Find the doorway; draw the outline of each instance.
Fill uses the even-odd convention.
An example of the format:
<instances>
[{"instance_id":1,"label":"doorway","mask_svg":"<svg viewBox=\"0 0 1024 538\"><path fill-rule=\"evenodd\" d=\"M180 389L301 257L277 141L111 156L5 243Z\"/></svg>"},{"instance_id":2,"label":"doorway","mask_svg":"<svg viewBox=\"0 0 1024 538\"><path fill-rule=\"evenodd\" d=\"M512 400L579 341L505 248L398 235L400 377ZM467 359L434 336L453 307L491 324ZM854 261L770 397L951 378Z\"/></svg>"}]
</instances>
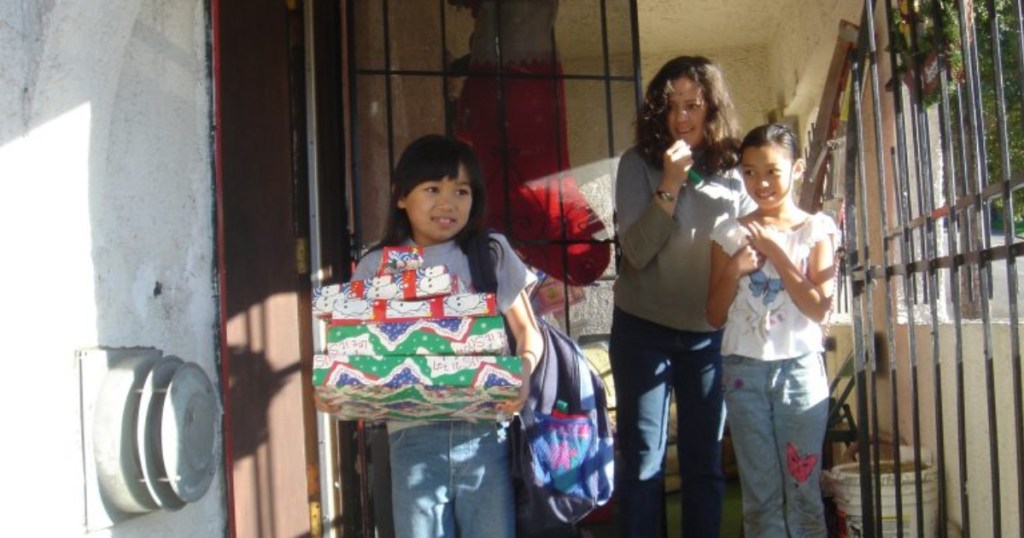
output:
<instances>
[{"instance_id":1,"label":"doorway","mask_svg":"<svg viewBox=\"0 0 1024 538\"><path fill-rule=\"evenodd\" d=\"M635 2L631 0L528 1L478 1L384 2L344 2L337 16L341 26L335 43L314 32L316 76L327 74L321 49L343 66L334 99L345 107L331 116L318 109L312 118L345 118L340 130L345 166L336 177L346 178L335 192L344 202L345 221L334 225L314 224L315 229L331 228L335 241L312 240L340 265L314 261L314 267L333 267L332 279L345 279L350 263L380 239L389 194L390 174L402 150L411 140L428 133L443 133L469 142L480 157L488 185L489 226L506 235L523 258L543 276L534 296L534 309L573 335L599 347L605 345L611 322L611 286L615 276L613 178L618 156L633 143L633 122L642 91ZM386 433L380 425L343 423L321 425L322 432L339 446L321 455L331 460L338 451L351 457L321 463L321 475L334 464L340 479L340 497L326 502L324 513L332 502L344 517L332 519L345 534L390 536L389 484ZM317 13L306 18L319 28L335 7L316 4ZM322 94L314 100L318 105L333 98L323 94L331 84L319 78L312 85ZM336 181L311 169L312 184L321 185ZM337 234L339 224L346 232L343 242ZM320 485L330 489L330 479Z\"/></svg>"}]
</instances>

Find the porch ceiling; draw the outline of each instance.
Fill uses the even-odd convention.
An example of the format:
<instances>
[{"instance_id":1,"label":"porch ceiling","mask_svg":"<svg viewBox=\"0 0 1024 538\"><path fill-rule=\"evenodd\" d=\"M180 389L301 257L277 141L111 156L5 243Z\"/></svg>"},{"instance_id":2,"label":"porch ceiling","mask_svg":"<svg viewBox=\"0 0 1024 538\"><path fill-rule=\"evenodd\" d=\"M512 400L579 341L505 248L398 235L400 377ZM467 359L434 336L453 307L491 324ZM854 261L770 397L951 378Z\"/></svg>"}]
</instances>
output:
<instances>
[{"instance_id":1,"label":"porch ceiling","mask_svg":"<svg viewBox=\"0 0 1024 538\"><path fill-rule=\"evenodd\" d=\"M644 81L649 80L664 61L678 54L699 54L707 56L722 66L743 126L762 124L770 115L794 119L799 130L806 129L821 97L841 20L855 23L860 20L863 2L851 0L637 0Z\"/></svg>"},{"instance_id":2,"label":"porch ceiling","mask_svg":"<svg viewBox=\"0 0 1024 538\"><path fill-rule=\"evenodd\" d=\"M752 46L769 44L785 26L786 18L792 14L792 2L788 0L639 0L638 5L638 17L645 45L652 49L643 52L659 53L668 50L691 50L699 53L732 48L744 48Z\"/></svg>"}]
</instances>

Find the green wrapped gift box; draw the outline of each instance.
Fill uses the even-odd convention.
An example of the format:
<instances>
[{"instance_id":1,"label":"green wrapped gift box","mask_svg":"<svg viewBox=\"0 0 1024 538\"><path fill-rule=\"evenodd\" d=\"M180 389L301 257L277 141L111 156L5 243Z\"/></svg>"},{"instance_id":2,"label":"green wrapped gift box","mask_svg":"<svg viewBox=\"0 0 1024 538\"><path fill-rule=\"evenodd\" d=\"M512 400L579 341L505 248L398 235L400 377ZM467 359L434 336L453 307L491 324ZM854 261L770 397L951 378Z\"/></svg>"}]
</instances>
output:
<instances>
[{"instance_id":1,"label":"green wrapped gift box","mask_svg":"<svg viewBox=\"0 0 1024 538\"><path fill-rule=\"evenodd\" d=\"M499 316L483 316L418 320L411 322L384 322L353 325L338 325L329 327L327 337L329 356L374 355L496 355L504 353L508 344L503 317Z\"/></svg>"},{"instance_id":2,"label":"green wrapped gift box","mask_svg":"<svg viewBox=\"0 0 1024 538\"><path fill-rule=\"evenodd\" d=\"M496 407L498 403L516 398L522 383L520 358L515 356L450 356L428 355L390 356L319 356L314 357L313 380L315 386L329 388L334 392L332 399L342 405L338 418L353 420L494 420L500 416Z\"/></svg>"}]
</instances>

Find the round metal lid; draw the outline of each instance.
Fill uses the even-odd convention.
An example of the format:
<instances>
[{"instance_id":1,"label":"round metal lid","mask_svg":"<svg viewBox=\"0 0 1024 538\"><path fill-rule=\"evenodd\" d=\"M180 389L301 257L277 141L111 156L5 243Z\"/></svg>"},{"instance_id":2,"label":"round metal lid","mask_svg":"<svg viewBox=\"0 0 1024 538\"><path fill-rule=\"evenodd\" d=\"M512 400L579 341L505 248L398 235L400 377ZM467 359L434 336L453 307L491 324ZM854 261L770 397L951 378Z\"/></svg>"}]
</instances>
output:
<instances>
[{"instance_id":1,"label":"round metal lid","mask_svg":"<svg viewBox=\"0 0 1024 538\"><path fill-rule=\"evenodd\" d=\"M179 498L186 502L195 502L203 496L209 487L215 472L213 447L215 430L215 420L218 408L212 384L201 368L193 363L185 363L175 373L168 387L162 411L161 440L163 460L170 486Z\"/></svg>"},{"instance_id":2,"label":"round metal lid","mask_svg":"<svg viewBox=\"0 0 1024 538\"><path fill-rule=\"evenodd\" d=\"M178 496L169 483L162 455L162 414L167 391L173 377L184 363L179 357L167 356L160 359L148 374L141 389L137 428L137 443L141 465L146 485L151 495L160 507L170 510L178 510L186 503Z\"/></svg>"},{"instance_id":3,"label":"round metal lid","mask_svg":"<svg viewBox=\"0 0 1024 538\"><path fill-rule=\"evenodd\" d=\"M150 512L158 507L145 485L136 442L136 429L139 404L138 392L152 367L159 358L159 354L150 349L117 350L128 355L112 364L105 376L95 405L93 423L94 454L97 476L104 498L120 511L128 514Z\"/></svg>"}]
</instances>

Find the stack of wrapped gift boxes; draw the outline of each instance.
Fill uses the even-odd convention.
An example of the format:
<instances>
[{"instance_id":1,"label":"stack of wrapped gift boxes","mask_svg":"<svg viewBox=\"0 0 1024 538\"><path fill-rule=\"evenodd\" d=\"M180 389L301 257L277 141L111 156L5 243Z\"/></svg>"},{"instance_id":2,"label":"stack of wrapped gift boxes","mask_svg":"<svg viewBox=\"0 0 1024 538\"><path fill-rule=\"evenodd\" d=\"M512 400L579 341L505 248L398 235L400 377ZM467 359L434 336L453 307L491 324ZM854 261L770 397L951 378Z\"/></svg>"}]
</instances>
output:
<instances>
[{"instance_id":1,"label":"stack of wrapped gift boxes","mask_svg":"<svg viewBox=\"0 0 1024 538\"><path fill-rule=\"evenodd\" d=\"M378 277L314 289L313 313L327 324L327 354L314 357L313 385L330 390L332 400L341 404L337 418L357 420L492 420L499 416L496 404L517 397L522 382L520 358L501 354L508 348L505 326L492 293L472 293L443 266L423 266L421 253L417 247L384 249Z\"/></svg>"}]
</instances>

